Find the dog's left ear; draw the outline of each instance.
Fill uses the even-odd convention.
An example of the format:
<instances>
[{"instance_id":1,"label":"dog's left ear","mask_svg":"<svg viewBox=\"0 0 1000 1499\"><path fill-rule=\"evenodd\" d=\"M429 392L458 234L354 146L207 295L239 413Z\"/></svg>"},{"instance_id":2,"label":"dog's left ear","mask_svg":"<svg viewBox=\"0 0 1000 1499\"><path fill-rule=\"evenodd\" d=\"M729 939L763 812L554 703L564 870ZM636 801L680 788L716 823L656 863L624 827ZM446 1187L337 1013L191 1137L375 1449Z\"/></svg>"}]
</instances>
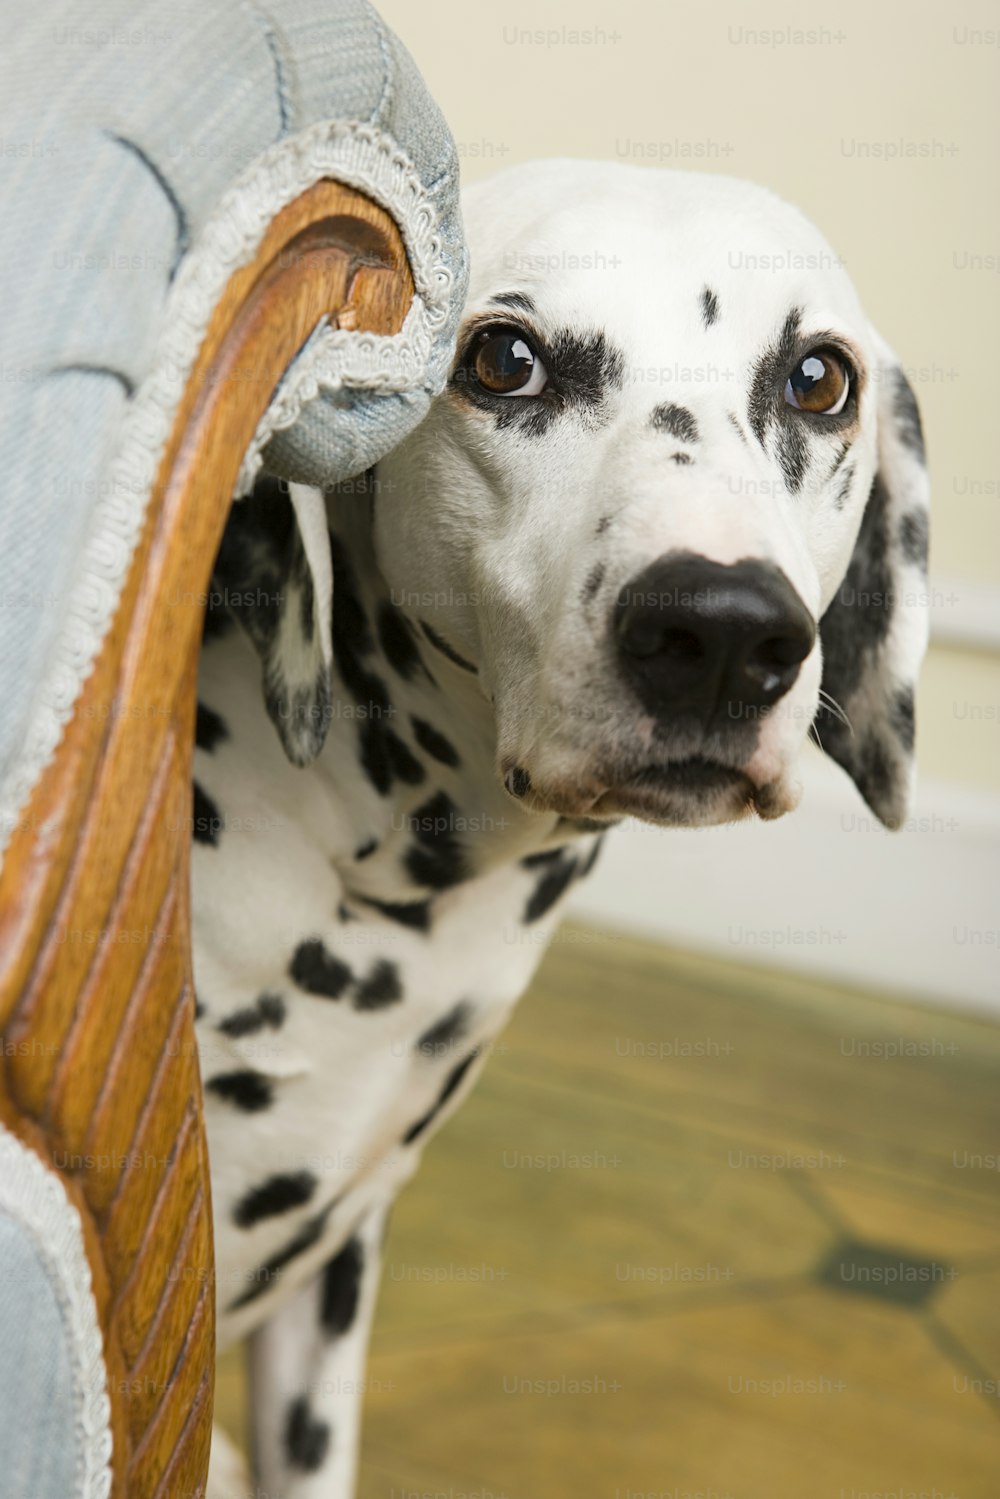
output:
<instances>
[{"instance_id":1,"label":"dog's left ear","mask_svg":"<svg viewBox=\"0 0 1000 1499\"><path fill-rule=\"evenodd\" d=\"M815 722L823 748L850 773L868 805L888 828L899 829L906 819L914 778L914 689L928 634L927 556L929 488L920 418L914 394L892 351L878 338L879 361L871 376L877 387L878 464L847 573L820 624L823 658L822 689L845 713L849 726L830 707L822 705Z\"/></svg>"},{"instance_id":2,"label":"dog's left ear","mask_svg":"<svg viewBox=\"0 0 1000 1499\"><path fill-rule=\"evenodd\" d=\"M264 701L290 761L299 767L309 764L322 748L330 721L332 656L331 621L333 580L331 554L324 498L320 490L263 476L248 497L233 504L213 571L213 591L246 631L261 660Z\"/></svg>"}]
</instances>

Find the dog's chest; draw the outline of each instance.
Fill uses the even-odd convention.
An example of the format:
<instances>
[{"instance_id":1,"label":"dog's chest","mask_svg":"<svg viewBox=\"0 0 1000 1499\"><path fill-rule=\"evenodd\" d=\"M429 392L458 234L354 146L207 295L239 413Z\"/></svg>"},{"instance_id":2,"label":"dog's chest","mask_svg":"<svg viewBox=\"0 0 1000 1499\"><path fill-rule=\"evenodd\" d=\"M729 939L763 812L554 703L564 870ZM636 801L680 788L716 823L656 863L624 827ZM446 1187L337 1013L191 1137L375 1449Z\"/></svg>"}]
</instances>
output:
<instances>
[{"instance_id":1,"label":"dog's chest","mask_svg":"<svg viewBox=\"0 0 1000 1499\"><path fill-rule=\"evenodd\" d=\"M347 717L335 724L329 756L335 775L290 767L260 706L256 682L238 638L205 655L200 688L203 726L211 715L226 731L196 754L195 838L192 865L195 981L201 1011L197 1026L212 1176L221 1341L241 1336L268 1314L276 1297L310 1275L348 1238L369 1208L389 1199L416 1166L423 1145L474 1079L540 958L564 895L585 869L593 838L575 839L572 847L518 856L516 827L512 855L495 864L487 856L490 839L505 838L503 792L469 793L460 776L423 755L426 773L417 785L397 787L391 801L376 789L356 749L356 724ZM398 689L409 716L421 704ZM432 883L417 888L414 869ZM463 762L470 752L454 734Z\"/></svg>"},{"instance_id":2,"label":"dog's chest","mask_svg":"<svg viewBox=\"0 0 1000 1499\"><path fill-rule=\"evenodd\" d=\"M457 894L434 936L417 934L386 918L362 916L303 939L323 941L323 968L299 968L299 980L329 987L329 995L306 992L277 971L263 973L228 1016L203 1014L198 1029L213 1187L221 1313L235 1304L277 1265L284 1278L308 1273L317 1254L325 1260L353 1230L368 1205L390 1198L415 1167L423 1145L486 1060L540 956L549 923L526 930L519 919L534 882L521 871L505 871ZM326 1214L314 1253L300 1265L283 1261L290 1244ZM264 1311L266 1293L243 1303L253 1321L253 1305Z\"/></svg>"}]
</instances>

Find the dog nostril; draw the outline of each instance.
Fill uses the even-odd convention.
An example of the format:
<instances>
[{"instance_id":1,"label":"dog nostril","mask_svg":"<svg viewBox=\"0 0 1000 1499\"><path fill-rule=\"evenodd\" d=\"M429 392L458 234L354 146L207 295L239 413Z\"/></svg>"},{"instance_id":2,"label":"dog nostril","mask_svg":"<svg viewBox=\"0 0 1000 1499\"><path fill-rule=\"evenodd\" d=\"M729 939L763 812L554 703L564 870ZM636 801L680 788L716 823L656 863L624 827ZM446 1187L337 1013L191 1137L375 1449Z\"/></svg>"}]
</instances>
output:
<instances>
[{"instance_id":1,"label":"dog nostril","mask_svg":"<svg viewBox=\"0 0 1000 1499\"><path fill-rule=\"evenodd\" d=\"M702 643L693 632L675 628L663 629L662 621L654 614L636 616L629 620L623 639L624 647L631 656L641 658L656 656L679 664L700 661L705 653Z\"/></svg>"},{"instance_id":2,"label":"dog nostril","mask_svg":"<svg viewBox=\"0 0 1000 1499\"><path fill-rule=\"evenodd\" d=\"M768 662L758 655L754 655L746 663L743 670L744 680L747 685L752 684L764 693L771 693L781 684L782 674L788 670L772 662Z\"/></svg>"},{"instance_id":3,"label":"dog nostril","mask_svg":"<svg viewBox=\"0 0 1000 1499\"><path fill-rule=\"evenodd\" d=\"M663 655L680 663L688 662L693 663L701 660L705 654L703 642L693 632L677 629L669 629L661 638L660 650Z\"/></svg>"},{"instance_id":4,"label":"dog nostril","mask_svg":"<svg viewBox=\"0 0 1000 1499\"><path fill-rule=\"evenodd\" d=\"M761 642L754 653L756 658L761 664L776 668L780 668L800 664L810 652L813 641L804 632L793 635L777 636Z\"/></svg>"},{"instance_id":5,"label":"dog nostril","mask_svg":"<svg viewBox=\"0 0 1000 1499\"><path fill-rule=\"evenodd\" d=\"M786 688L797 673L797 668L809 653L813 640L803 631L768 638L756 644L745 660L743 670L746 679L766 694L770 694L784 684Z\"/></svg>"}]
</instances>

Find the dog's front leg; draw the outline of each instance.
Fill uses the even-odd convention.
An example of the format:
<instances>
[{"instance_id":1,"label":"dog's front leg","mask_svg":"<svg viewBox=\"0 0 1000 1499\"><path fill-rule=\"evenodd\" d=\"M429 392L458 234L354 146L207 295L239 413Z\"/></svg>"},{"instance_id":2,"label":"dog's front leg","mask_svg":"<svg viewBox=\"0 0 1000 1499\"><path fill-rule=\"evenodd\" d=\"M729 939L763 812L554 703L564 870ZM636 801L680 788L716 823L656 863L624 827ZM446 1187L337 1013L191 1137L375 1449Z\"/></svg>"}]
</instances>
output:
<instances>
[{"instance_id":1,"label":"dog's front leg","mask_svg":"<svg viewBox=\"0 0 1000 1499\"><path fill-rule=\"evenodd\" d=\"M249 1365L254 1456L259 1492L271 1499L352 1499L355 1489L367 1346L379 1280L381 1243L389 1204L373 1208L338 1255L279 1310L251 1339Z\"/></svg>"}]
</instances>

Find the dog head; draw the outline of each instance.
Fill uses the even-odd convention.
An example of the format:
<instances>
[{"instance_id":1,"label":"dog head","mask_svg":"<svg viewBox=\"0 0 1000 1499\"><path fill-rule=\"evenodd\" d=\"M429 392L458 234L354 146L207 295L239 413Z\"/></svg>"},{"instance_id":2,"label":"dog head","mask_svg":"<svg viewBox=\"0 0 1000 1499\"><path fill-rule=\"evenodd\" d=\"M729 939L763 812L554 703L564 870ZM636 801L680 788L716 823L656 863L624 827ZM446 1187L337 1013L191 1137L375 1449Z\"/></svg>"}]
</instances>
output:
<instances>
[{"instance_id":1,"label":"dog head","mask_svg":"<svg viewBox=\"0 0 1000 1499\"><path fill-rule=\"evenodd\" d=\"M899 365L869 322L834 253L799 213L756 186L723 178L584 162L545 162L511 169L467 192L465 209L473 278L450 383L423 424L384 462L396 499L375 509L378 564L393 588L427 597L421 621L442 648L474 665L497 718L497 771L510 793L531 808L596 819L632 815L667 824L709 824L754 811L770 819L795 806L795 766L811 728L887 826L904 821L912 775L913 688L926 641L927 488L917 407Z\"/></svg>"}]
</instances>

